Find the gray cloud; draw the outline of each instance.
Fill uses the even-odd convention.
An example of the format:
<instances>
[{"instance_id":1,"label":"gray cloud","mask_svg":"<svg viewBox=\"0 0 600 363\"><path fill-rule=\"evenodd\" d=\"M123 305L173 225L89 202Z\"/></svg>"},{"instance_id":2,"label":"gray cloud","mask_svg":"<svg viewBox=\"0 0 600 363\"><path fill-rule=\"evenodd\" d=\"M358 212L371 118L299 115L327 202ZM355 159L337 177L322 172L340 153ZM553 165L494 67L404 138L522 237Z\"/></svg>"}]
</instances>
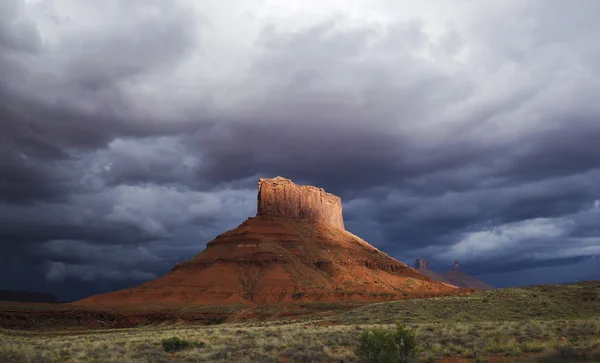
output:
<instances>
[{"instance_id":1,"label":"gray cloud","mask_svg":"<svg viewBox=\"0 0 600 363\"><path fill-rule=\"evenodd\" d=\"M593 203L600 198L598 149L600 108L594 97L599 91L596 1L582 1L578 6L518 2L405 4L400 12L396 2L353 0L356 11L311 1L272 8L238 1L239 14L220 5L187 1L75 2L29 2L9 0L0 16L0 236L1 259L11 275L28 268L24 282L42 281L60 292L65 283L80 286L81 294L127 285L164 273L173 262L193 256L214 236L238 224L254 212L257 177L283 175L298 182L318 185L343 197L347 227L385 251L408 262L414 257L429 257L439 264L458 256L473 273L488 273L496 282L518 270L561 266L597 255L597 214ZM91 288L84 288L77 276L83 276Z\"/></svg>"}]
</instances>

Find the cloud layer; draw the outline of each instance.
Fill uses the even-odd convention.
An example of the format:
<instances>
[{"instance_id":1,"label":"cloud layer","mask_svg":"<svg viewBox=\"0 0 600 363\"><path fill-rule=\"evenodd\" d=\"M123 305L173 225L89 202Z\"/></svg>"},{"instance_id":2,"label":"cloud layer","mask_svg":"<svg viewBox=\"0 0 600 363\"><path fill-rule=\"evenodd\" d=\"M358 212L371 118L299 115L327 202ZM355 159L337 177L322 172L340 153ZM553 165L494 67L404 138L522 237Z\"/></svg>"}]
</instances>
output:
<instances>
[{"instance_id":1,"label":"cloud layer","mask_svg":"<svg viewBox=\"0 0 600 363\"><path fill-rule=\"evenodd\" d=\"M600 91L597 1L582 1L577 5L512 1L440 1L425 4L409 1L311 1L237 0L226 5L191 1L39 1L7 0L0 13L0 257L2 274L1 285L53 290L69 298L142 281L164 273L177 261L193 256L214 236L235 226L254 213L256 178L283 175L301 183L315 184L343 197L347 228L393 256L410 263L417 257L431 258L441 269L458 257L467 272L494 274L494 284L515 284L513 274L536 276L536 269L574 265L573 278L600 278L598 271L577 263L599 255L600 149L600 106L595 97ZM92 287L67 294L65 286L80 281Z\"/></svg>"}]
</instances>

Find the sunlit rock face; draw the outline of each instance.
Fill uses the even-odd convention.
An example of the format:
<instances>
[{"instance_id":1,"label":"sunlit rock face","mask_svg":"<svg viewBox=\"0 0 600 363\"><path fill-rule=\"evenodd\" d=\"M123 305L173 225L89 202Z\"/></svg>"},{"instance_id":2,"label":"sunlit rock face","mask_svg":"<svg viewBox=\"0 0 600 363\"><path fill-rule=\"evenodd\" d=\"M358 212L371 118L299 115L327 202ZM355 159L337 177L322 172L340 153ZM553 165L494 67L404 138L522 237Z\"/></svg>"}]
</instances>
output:
<instances>
[{"instance_id":1,"label":"sunlit rock face","mask_svg":"<svg viewBox=\"0 0 600 363\"><path fill-rule=\"evenodd\" d=\"M291 218L313 223L320 223L335 227L344 230L344 225L342 211L342 203L340 198L332 194L326 192L321 188L297 185L287 178L277 177L276 178L268 179L261 178L258 183L258 197L257 216L264 217L272 217Z\"/></svg>"}]
</instances>

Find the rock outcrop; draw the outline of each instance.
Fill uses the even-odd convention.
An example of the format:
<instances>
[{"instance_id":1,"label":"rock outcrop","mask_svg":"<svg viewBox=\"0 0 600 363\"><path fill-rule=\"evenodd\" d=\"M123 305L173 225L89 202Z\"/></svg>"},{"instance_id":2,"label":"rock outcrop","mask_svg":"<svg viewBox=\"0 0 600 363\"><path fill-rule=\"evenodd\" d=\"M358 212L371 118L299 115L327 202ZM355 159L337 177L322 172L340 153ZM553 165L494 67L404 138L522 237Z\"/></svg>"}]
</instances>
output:
<instances>
[{"instance_id":1,"label":"rock outcrop","mask_svg":"<svg viewBox=\"0 0 600 363\"><path fill-rule=\"evenodd\" d=\"M335 227L344 230L341 199L335 195L325 192L322 188L318 188L311 186L303 186L297 185L287 178L277 177L276 178L268 179L261 178L258 183L258 191L257 216L262 217L272 217L291 218L313 223L320 223Z\"/></svg>"},{"instance_id":2,"label":"rock outcrop","mask_svg":"<svg viewBox=\"0 0 600 363\"><path fill-rule=\"evenodd\" d=\"M258 204L256 217L251 217L236 228L220 235L206 245L206 249L189 260L178 264L166 275L135 288L94 296L75 303L84 306L126 306L149 305L158 306L286 303L323 301L328 302L364 302L458 294L468 292L451 285L435 281L387 255L344 229L341 199L319 188L297 185L287 179L279 177L272 179L260 179L258 186Z\"/></svg>"},{"instance_id":3,"label":"rock outcrop","mask_svg":"<svg viewBox=\"0 0 600 363\"><path fill-rule=\"evenodd\" d=\"M418 270L424 269L425 270L431 270L430 265L430 261L425 259L416 259L415 264L415 268Z\"/></svg>"},{"instance_id":4,"label":"rock outcrop","mask_svg":"<svg viewBox=\"0 0 600 363\"><path fill-rule=\"evenodd\" d=\"M441 274L435 271L430 269L430 261L425 259L416 259L415 263L415 267L420 273L437 281L447 283L460 288L471 288L481 290L493 289L493 287L475 278L464 273L460 270L459 261L454 259L454 269L445 274Z\"/></svg>"}]
</instances>

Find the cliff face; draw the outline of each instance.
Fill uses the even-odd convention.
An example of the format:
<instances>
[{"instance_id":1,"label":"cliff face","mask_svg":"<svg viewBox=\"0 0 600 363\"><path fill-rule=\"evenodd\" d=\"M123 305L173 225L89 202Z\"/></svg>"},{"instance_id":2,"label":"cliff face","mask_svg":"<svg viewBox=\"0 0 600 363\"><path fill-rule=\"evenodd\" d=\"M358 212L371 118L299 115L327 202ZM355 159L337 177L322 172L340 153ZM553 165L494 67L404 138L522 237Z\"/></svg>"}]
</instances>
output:
<instances>
[{"instance_id":1,"label":"cliff face","mask_svg":"<svg viewBox=\"0 0 600 363\"><path fill-rule=\"evenodd\" d=\"M294 183L290 180L281 177L277 177L272 179L261 178L258 183L258 193L257 216L262 217L279 217L296 219L308 222L326 224L344 230L341 199L334 195L326 192L321 188L310 186L301 186Z\"/></svg>"}]
</instances>

